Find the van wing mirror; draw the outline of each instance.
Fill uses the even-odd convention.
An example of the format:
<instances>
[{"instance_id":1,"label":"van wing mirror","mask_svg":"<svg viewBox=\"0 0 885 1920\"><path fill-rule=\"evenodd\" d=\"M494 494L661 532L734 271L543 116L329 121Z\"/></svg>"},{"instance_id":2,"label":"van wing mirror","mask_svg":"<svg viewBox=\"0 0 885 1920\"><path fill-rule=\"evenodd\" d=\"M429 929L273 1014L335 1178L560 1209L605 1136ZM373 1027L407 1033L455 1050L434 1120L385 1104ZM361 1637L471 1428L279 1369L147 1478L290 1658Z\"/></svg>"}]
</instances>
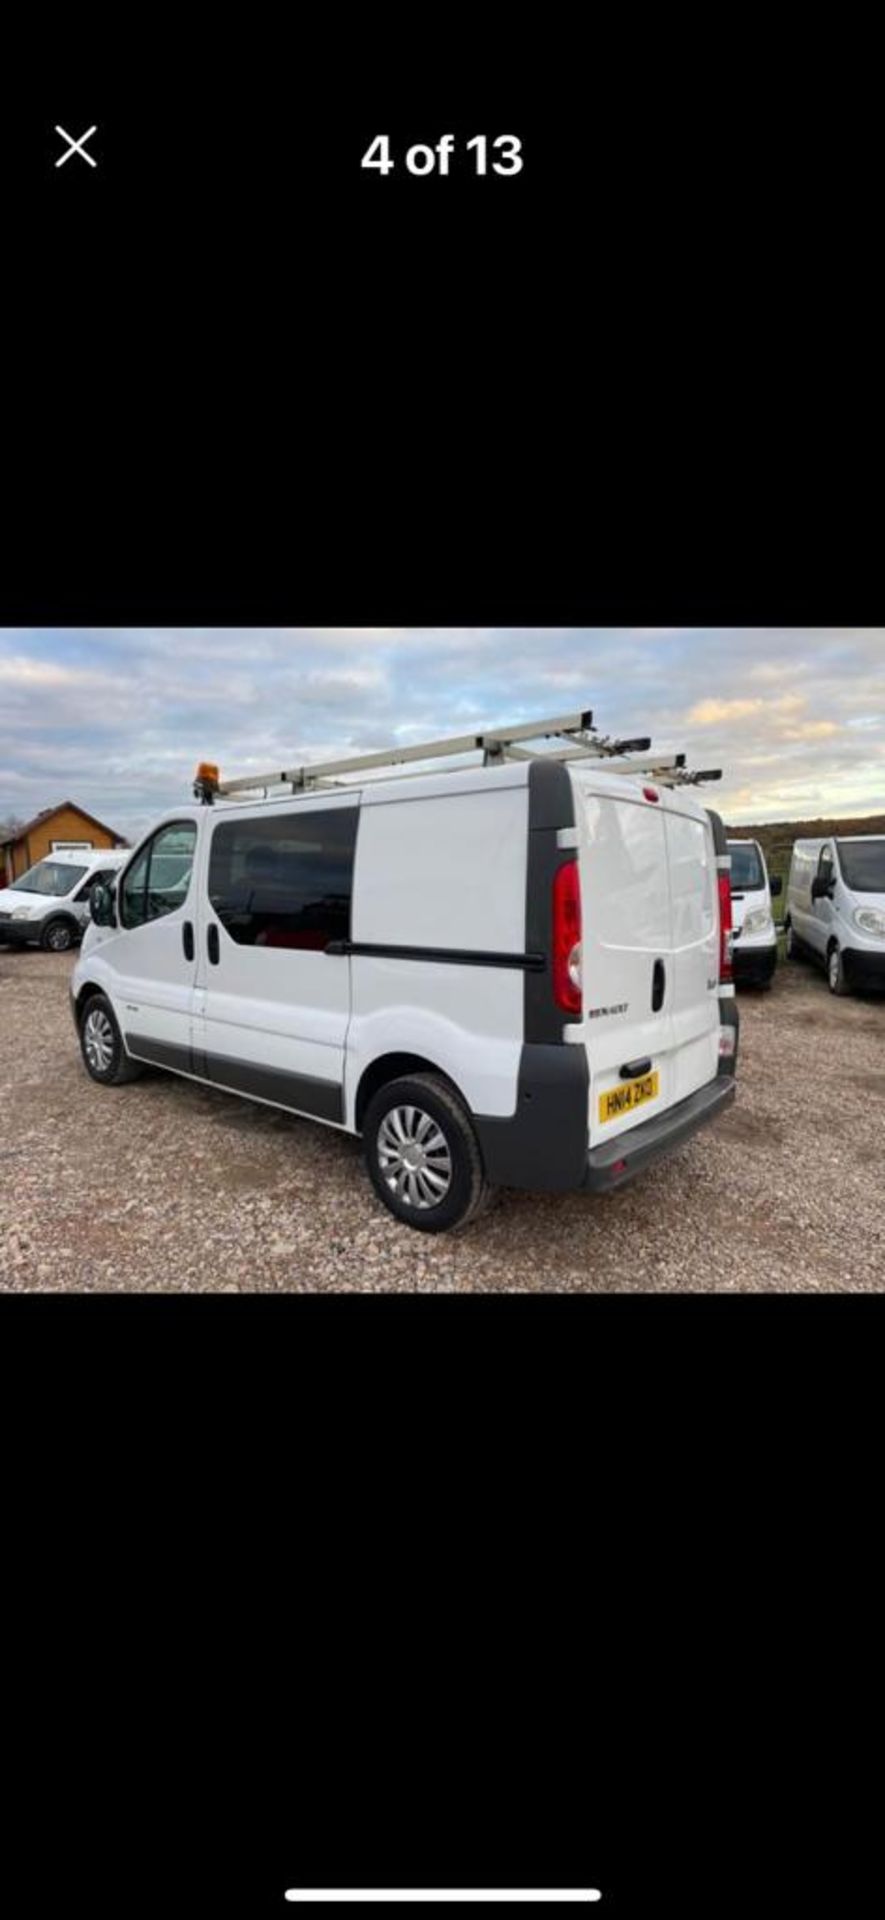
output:
<instances>
[{"instance_id":1,"label":"van wing mirror","mask_svg":"<svg viewBox=\"0 0 885 1920\"><path fill-rule=\"evenodd\" d=\"M91 889L89 897L89 908L91 919L96 925L112 927L116 926L116 918L114 894L110 886L102 882L97 882Z\"/></svg>"},{"instance_id":2,"label":"van wing mirror","mask_svg":"<svg viewBox=\"0 0 885 1920\"><path fill-rule=\"evenodd\" d=\"M812 900L830 897L832 892L833 880L825 875L818 874L812 879L811 894Z\"/></svg>"},{"instance_id":3,"label":"van wing mirror","mask_svg":"<svg viewBox=\"0 0 885 1920\"><path fill-rule=\"evenodd\" d=\"M770 879L770 891L772 898L781 895L783 888L783 882L781 876L772 876Z\"/></svg>"}]
</instances>

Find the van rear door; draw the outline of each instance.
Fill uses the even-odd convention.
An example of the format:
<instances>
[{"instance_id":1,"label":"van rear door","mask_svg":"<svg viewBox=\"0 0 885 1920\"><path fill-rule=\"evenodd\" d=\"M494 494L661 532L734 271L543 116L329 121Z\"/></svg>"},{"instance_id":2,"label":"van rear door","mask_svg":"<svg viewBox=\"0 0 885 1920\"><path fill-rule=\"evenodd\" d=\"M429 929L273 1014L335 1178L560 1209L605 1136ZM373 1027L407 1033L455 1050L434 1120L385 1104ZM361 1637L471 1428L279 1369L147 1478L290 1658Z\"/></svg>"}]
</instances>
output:
<instances>
[{"instance_id":1,"label":"van rear door","mask_svg":"<svg viewBox=\"0 0 885 1920\"><path fill-rule=\"evenodd\" d=\"M717 1075L719 1034L718 971L718 909L713 828L705 810L690 795L572 767L582 899L583 1036L590 1075L589 1141L592 1147L678 1103Z\"/></svg>"}]
</instances>

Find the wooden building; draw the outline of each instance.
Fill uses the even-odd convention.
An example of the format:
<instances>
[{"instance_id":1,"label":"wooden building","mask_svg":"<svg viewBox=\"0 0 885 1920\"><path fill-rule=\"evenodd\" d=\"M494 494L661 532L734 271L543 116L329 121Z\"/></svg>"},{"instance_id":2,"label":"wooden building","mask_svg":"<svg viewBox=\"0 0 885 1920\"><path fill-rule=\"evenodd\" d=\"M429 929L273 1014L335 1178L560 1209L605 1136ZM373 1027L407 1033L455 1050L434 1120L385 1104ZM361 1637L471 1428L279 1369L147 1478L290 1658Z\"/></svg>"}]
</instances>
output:
<instances>
[{"instance_id":1,"label":"wooden building","mask_svg":"<svg viewBox=\"0 0 885 1920\"><path fill-rule=\"evenodd\" d=\"M39 860L55 852L85 849L126 848L127 840L71 801L65 801L38 814L12 838L0 841L0 884L10 886Z\"/></svg>"}]
</instances>

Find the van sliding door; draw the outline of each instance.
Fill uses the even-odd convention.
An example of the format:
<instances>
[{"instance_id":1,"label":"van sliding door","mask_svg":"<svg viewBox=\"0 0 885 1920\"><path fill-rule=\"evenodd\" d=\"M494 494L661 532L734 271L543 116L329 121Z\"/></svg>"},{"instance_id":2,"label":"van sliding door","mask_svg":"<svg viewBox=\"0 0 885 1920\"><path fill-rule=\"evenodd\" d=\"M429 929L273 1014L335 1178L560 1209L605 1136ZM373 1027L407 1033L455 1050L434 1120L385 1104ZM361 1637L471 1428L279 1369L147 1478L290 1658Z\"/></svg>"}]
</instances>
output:
<instances>
[{"instance_id":1,"label":"van sliding door","mask_svg":"<svg viewBox=\"0 0 885 1920\"><path fill-rule=\"evenodd\" d=\"M350 1013L350 961L346 954L326 952L329 945L348 940L359 802L325 796L284 809L273 803L227 815L219 808L209 830L197 932L198 964L194 1045L198 1071L221 1086L331 1122L343 1123L345 1045Z\"/></svg>"}]
</instances>

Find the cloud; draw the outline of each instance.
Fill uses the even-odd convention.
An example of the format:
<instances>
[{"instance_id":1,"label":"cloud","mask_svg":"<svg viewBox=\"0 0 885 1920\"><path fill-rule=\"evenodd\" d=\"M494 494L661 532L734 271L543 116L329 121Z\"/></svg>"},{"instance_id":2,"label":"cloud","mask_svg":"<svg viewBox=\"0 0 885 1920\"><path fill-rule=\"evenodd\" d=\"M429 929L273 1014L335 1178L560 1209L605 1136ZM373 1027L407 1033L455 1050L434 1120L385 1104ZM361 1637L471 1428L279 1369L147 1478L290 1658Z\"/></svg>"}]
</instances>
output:
<instances>
[{"instance_id":1,"label":"cloud","mask_svg":"<svg viewBox=\"0 0 885 1920\"><path fill-rule=\"evenodd\" d=\"M798 695L785 695L775 699L766 699L762 697L740 697L728 700L712 698L699 702L691 709L686 717L688 724L706 726L728 721L737 721L753 716L790 714L802 709L807 703L806 698Z\"/></svg>"},{"instance_id":2,"label":"cloud","mask_svg":"<svg viewBox=\"0 0 885 1920\"><path fill-rule=\"evenodd\" d=\"M724 769L715 802L730 820L799 817L813 795L814 810L861 812L881 809L885 792L885 636L880 630L718 630L464 627L455 628L21 629L0 631L0 811L31 812L69 796L131 836L145 829L158 813L188 798L197 759L217 760L225 774L260 770L590 708L602 733L650 736L661 753L686 749L695 763Z\"/></svg>"}]
</instances>

